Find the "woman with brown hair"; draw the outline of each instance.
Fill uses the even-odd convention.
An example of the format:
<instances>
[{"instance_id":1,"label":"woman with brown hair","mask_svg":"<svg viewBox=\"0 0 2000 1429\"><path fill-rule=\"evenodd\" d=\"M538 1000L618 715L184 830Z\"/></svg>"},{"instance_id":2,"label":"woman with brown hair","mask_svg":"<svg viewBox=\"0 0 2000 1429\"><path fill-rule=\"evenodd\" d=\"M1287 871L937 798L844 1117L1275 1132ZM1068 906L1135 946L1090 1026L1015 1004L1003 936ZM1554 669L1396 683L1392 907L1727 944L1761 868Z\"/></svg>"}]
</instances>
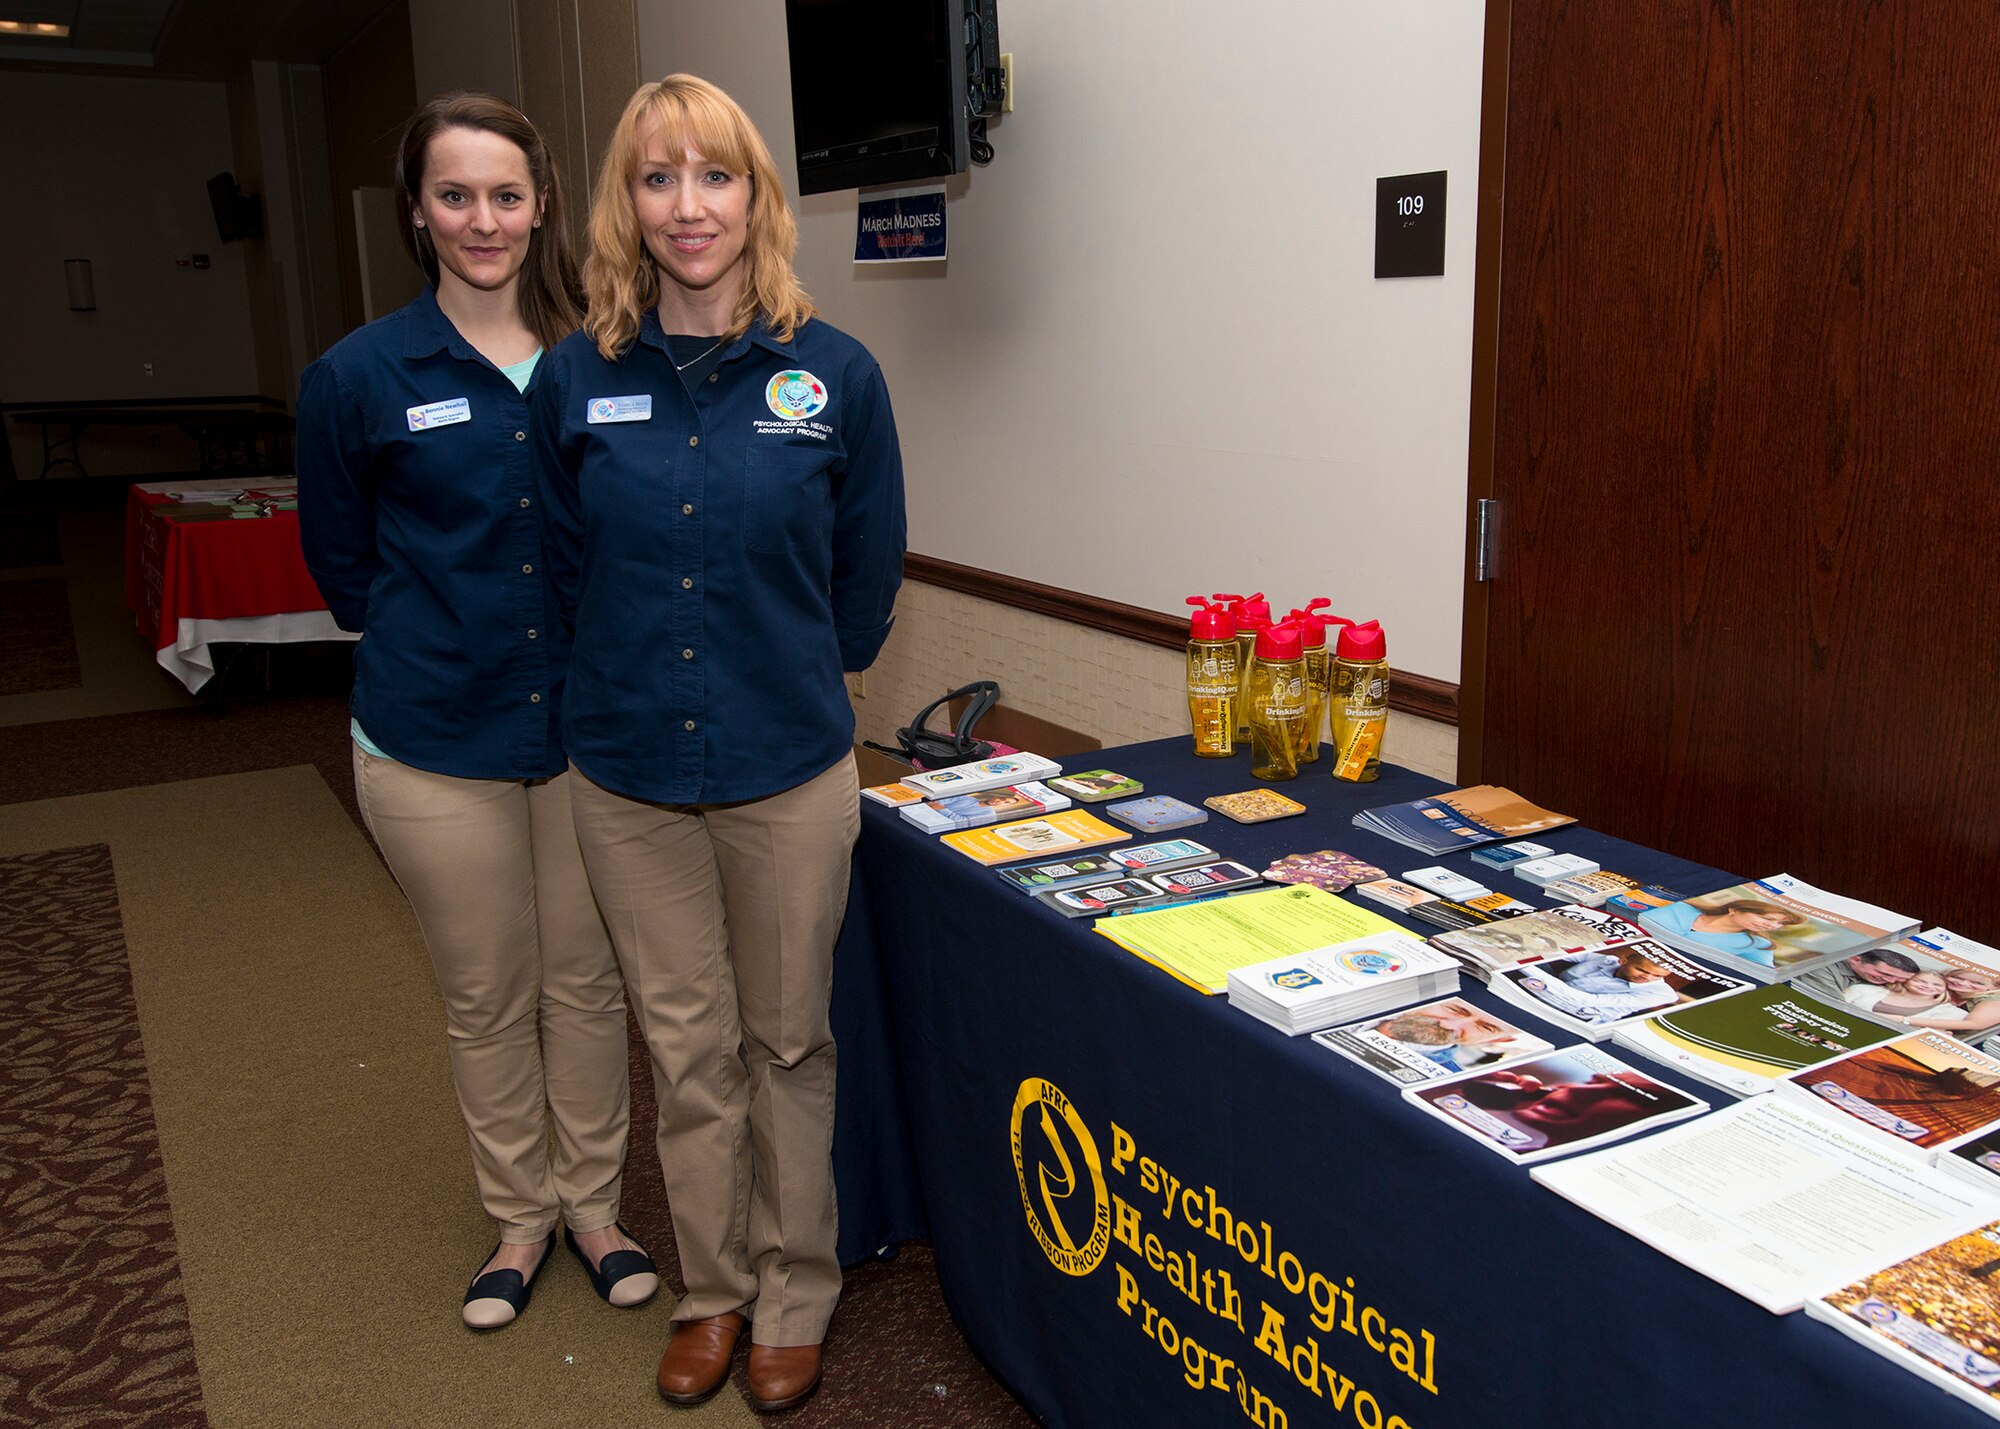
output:
<instances>
[{"instance_id":1,"label":"woman with brown hair","mask_svg":"<svg viewBox=\"0 0 2000 1429\"><path fill-rule=\"evenodd\" d=\"M749 1404L766 1412L801 1403L820 1383L820 1345L840 1292L831 1158L835 1050L828 1017L833 955L859 822L851 714L841 672L867 668L885 640L902 567L904 525L900 454L881 370L861 345L817 318L790 265L797 232L769 152L747 115L713 84L680 74L640 88L613 133L593 204L587 328L559 345L535 394L537 463L547 510L549 565L576 647L565 716L579 838L653 1060L660 1115L658 1141L686 1289L658 1370L658 1389L671 1403L698 1403L719 1388L747 1327Z\"/></svg>"},{"instance_id":2,"label":"woman with brown hair","mask_svg":"<svg viewBox=\"0 0 2000 1429\"><path fill-rule=\"evenodd\" d=\"M614 1305L640 1304L657 1290L656 1267L617 1224L628 1116L626 1015L619 972L577 850L559 725L569 640L553 618L527 437L531 384L544 353L581 323L580 286L563 234L557 179L541 136L516 108L491 96L454 92L422 105L403 132L395 179L404 244L431 284L412 304L347 336L304 372L298 409L301 535L307 563L341 628L358 631L351 727L357 797L366 823L418 917L443 997L452 1064L482 1202L500 1239L466 1291L460 1317L472 1329L500 1328L524 1309L560 1225L601 1296Z\"/></svg>"}]
</instances>

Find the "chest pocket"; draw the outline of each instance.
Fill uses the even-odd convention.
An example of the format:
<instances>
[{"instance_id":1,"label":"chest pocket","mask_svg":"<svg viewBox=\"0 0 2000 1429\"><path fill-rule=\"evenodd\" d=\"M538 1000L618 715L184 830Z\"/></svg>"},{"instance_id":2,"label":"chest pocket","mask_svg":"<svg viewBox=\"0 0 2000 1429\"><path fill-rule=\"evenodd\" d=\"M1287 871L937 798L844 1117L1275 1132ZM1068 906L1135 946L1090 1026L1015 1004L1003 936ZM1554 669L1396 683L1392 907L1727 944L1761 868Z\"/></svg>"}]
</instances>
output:
<instances>
[{"instance_id":1,"label":"chest pocket","mask_svg":"<svg viewBox=\"0 0 2000 1429\"><path fill-rule=\"evenodd\" d=\"M832 451L794 448L752 447L747 453L745 480L742 492L742 527L749 550L780 555L830 541Z\"/></svg>"}]
</instances>

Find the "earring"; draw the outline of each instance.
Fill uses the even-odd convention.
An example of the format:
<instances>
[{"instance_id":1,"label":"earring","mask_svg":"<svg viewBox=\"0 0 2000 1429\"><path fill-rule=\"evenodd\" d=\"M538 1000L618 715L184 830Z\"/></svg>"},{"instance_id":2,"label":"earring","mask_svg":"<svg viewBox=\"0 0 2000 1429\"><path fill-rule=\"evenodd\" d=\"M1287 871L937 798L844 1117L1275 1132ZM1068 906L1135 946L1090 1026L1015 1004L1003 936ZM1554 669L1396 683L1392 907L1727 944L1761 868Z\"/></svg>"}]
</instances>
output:
<instances>
[{"instance_id":1,"label":"earring","mask_svg":"<svg viewBox=\"0 0 2000 1429\"><path fill-rule=\"evenodd\" d=\"M414 226L418 229L423 229L425 226L425 222L420 218L414 220Z\"/></svg>"},{"instance_id":2,"label":"earring","mask_svg":"<svg viewBox=\"0 0 2000 1429\"><path fill-rule=\"evenodd\" d=\"M532 222L532 227L538 229L542 226L542 220L538 218Z\"/></svg>"}]
</instances>

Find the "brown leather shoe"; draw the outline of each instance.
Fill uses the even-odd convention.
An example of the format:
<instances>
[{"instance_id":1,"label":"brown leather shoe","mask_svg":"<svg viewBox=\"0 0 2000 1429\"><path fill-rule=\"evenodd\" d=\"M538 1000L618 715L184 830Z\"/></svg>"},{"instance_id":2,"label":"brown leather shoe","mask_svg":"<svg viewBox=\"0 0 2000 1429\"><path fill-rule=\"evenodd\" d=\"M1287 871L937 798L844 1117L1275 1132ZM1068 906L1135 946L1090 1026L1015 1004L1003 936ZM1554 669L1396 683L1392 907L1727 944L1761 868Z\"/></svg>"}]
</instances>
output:
<instances>
[{"instance_id":1,"label":"brown leather shoe","mask_svg":"<svg viewBox=\"0 0 2000 1429\"><path fill-rule=\"evenodd\" d=\"M779 1347L753 1343L749 1354L747 1400L752 1409L761 1413L770 1413L789 1409L802 1403L816 1391L821 1381L822 1353L820 1344Z\"/></svg>"},{"instance_id":2,"label":"brown leather shoe","mask_svg":"<svg viewBox=\"0 0 2000 1429\"><path fill-rule=\"evenodd\" d=\"M748 1322L742 1312L731 1312L681 1323L669 1339L658 1366L657 1385L662 1398L673 1404L690 1405L702 1403L715 1394L728 1376L733 1351Z\"/></svg>"}]
</instances>

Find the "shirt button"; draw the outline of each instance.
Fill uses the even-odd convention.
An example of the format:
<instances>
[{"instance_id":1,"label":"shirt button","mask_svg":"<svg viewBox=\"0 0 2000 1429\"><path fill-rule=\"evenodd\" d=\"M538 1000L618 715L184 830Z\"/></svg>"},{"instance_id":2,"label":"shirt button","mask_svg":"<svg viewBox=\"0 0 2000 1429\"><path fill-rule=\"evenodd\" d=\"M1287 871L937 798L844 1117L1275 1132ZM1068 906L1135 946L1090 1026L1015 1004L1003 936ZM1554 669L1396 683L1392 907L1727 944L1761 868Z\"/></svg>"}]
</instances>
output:
<instances>
[{"instance_id":1,"label":"shirt button","mask_svg":"<svg viewBox=\"0 0 2000 1429\"><path fill-rule=\"evenodd\" d=\"M681 653L683 660L691 660L694 655L694 651L690 648L684 648Z\"/></svg>"},{"instance_id":2,"label":"shirt button","mask_svg":"<svg viewBox=\"0 0 2000 1429\"><path fill-rule=\"evenodd\" d=\"M521 569L524 574L532 574L534 570L533 564L524 564Z\"/></svg>"},{"instance_id":3,"label":"shirt button","mask_svg":"<svg viewBox=\"0 0 2000 1429\"><path fill-rule=\"evenodd\" d=\"M691 578L684 577L681 582L682 589L692 589L694 583Z\"/></svg>"},{"instance_id":4,"label":"shirt button","mask_svg":"<svg viewBox=\"0 0 2000 1429\"><path fill-rule=\"evenodd\" d=\"M533 640L538 638L538 630L533 628L529 628L526 633L526 638Z\"/></svg>"},{"instance_id":5,"label":"shirt button","mask_svg":"<svg viewBox=\"0 0 2000 1429\"><path fill-rule=\"evenodd\" d=\"M696 728L696 722L690 719L684 722L684 729L689 732L693 732Z\"/></svg>"},{"instance_id":6,"label":"shirt button","mask_svg":"<svg viewBox=\"0 0 2000 1429\"><path fill-rule=\"evenodd\" d=\"M525 441L525 431L517 431L514 438L518 441Z\"/></svg>"},{"instance_id":7,"label":"shirt button","mask_svg":"<svg viewBox=\"0 0 2000 1429\"><path fill-rule=\"evenodd\" d=\"M691 447L698 447L700 442L699 436L690 436L688 445Z\"/></svg>"},{"instance_id":8,"label":"shirt button","mask_svg":"<svg viewBox=\"0 0 2000 1429\"><path fill-rule=\"evenodd\" d=\"M539 693L532 693L529 698L531 703L540 703L542 698Z\"/></svg>"},{"instance_id":9,"label":"shirt button","mask_svg":"<svg viewBox=\"0 0 2000 1429\"><path fill-rule=\"evenodd\" d=\"M524 509L531 507L531 500L527 498L521 498L519 502L519 506Z\"/></svg>"},{"instance_id":10,"label":"shirt button","mask_svg":"<svg viewBox=\"0 0 2000 1429\"><path fill-rule=\"evenodd\" d=\"M681 509L684 516L692 516L694 509L692 504L683 504Z\"/></svg>"},{"instance_id":11,"label":"shirt button","mask_svg":"<svg viewBox=\"0 0 2000 1429\"><path fill-rule=\"evenodd\" d=\"M719 374L715 373L711 373L707 379L708 382L713 383L718 381Z\"/></svg>"}]
</instances>

